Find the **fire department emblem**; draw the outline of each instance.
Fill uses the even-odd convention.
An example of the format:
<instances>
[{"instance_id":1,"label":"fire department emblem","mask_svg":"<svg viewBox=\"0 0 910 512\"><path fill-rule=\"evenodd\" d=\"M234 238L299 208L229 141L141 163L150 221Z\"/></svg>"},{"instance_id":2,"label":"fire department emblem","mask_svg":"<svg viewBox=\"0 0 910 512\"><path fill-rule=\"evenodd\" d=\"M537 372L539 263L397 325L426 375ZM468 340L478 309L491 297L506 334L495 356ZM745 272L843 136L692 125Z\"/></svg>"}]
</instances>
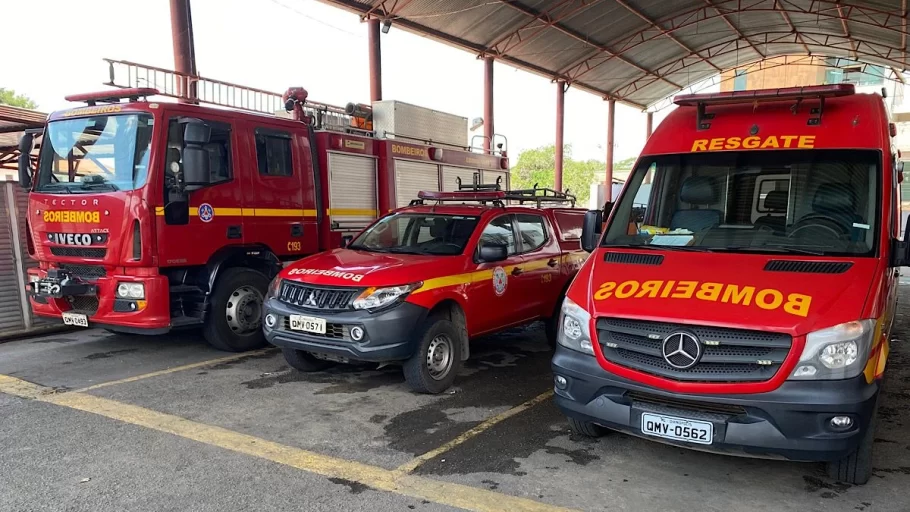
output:
<instances>
[{"instance_id":1,"label":"fire department emblem","mask_svg":"<svg viewBox=\"0 0 910 512\"><path fill-rule=\"evenodd\" d=\"M212 206L207 203L202 203L198 208L198 215L200 219L204 222L209 222L213 219L214 215L214 210Z\"/></svg>"},{"instance_id":2,"label":"fire department emblem","mask_svg":"<svg viewBox=\"0 0 910 512\"><path fill-rule=\"evenodd\" d=\"M497 296L502 296L506 290L507 286L508 277L505 271L502 267L496 267L493 272L493 277L492 279L494 290Z\"/></svg>"}]
</instances>

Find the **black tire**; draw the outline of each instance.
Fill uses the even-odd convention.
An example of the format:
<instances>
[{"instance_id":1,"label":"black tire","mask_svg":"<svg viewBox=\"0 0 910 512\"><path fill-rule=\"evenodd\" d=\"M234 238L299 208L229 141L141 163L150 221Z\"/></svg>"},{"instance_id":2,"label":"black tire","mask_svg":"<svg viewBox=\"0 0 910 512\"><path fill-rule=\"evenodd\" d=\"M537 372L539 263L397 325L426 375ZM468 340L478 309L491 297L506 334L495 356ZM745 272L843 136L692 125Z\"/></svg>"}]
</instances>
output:
<instances>
[{"instance_id":1,"label":"black tire","mask_svg":"<svg viewBox=\"0 0 910 512\"><path fill-rule=\"evenodd\" d=\"M871 420L855 452L840 460L828 462L826 466L828 476L832 479L853 485L865 485L872 476L872 459L877 411L876 406Z\"/></svg>"},{"instance_id":2,"label":"black tire","mask_svg":"<svg viewBox=\"0 0 910 512\"><path fill-rule=\"evenodd\" d=\"M334 365L331 361L322 360L315 357L311 354L301 350L282 348L282 353L287 363L295 369L306 373L322 371Z\"/></svg>"},{"instance_id":3,"label":"black tire","mask_svg":"<svg viewBox=\"0 0 910 512\"><path fill-rule=\"evenodd\" d=\"M452 384L463 364L461 357L463 340L462 336L463 330L447 319L438 317L431 317L426 319L417 331L418 335L415 342L416 348L413 355L403 363L403 372L407 383L413 391L426 394L438 394L448 389ZM449 358L445 364L440 361L443 357Z\"/></svg>"},{"instance_id":4,"label":"black tire","mask_svg":"<svg viewBox=\"0 0 910 512\"><path fill-rule=\"evenodd\" d=\"M221 350L235 352L249 351L264 346L266 342L261 326L262 301L266 293L269 282L268 278L260 272L245 268L228 268L217 279L203 330L204 337L210 345ZM229 307L244 310L236 317L230 316ZM240 322L243 328L237 328L228 321ZM242 303L231 302L237 297L241 297ZM258 292L258 299L253 292Z\"/></svg>"},{"instance_id":5,"label":"black tire","mask_svg":"<svg viewBox=\"0 0 910 512\"><path fill-rule=\"evenodd\" d=\"M607 432L605 428L588 421L579 420L571 417L566 417L572 432L573 433L580 436L591 438L596 438L604 436Z\"/></svg>"},{"instance_id":6,"label":"black tire","mask_svg":"<svg viewBox=\"0 0 910 512\"><path fill-rule=\"evenodd\" d=\"M556 348L561 310L565 296L563 293L557 301L554 310L549 318L545 320L545 332L547 341L552 350Z\"/></svg>"}]
</instances>

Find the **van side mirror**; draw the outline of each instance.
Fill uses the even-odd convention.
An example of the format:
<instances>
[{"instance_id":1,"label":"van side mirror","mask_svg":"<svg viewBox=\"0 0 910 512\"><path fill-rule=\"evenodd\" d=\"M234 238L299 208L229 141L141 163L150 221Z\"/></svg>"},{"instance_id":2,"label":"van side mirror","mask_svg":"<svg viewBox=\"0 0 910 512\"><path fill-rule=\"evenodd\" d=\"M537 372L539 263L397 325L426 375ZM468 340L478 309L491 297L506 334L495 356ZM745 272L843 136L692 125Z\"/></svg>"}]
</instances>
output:
<instances>
[{"instance_id":1,"label":"van side mirror","mask_svg":"<svg viewBox=\"0 0 910 512\"><path fill-rule=\"evenodd\" d=\"M504 244L484 244L480 246L479 255L479 260L482 262L491 263L505 260L508 256L508 247Z\"/></svg>"},{"instance_id":2,"label":"van side mirror","mask_svg":"<svg viewBox=\"0 0 910 512\"><path fill-rule=\"evenodd\" d=\"M890 265L893 267L910 266L910 220L908 220L905 230L903 240L893 239L891 242Z\"/></svg>"},{"instance_id":3,"label":"van side mirror","mask_svg":"<svg viewBox=\"0 0 910 512\"><path fill-rule=\"evenodd\" d=\"M602 210L590 210L585 213L583 224L581 241L582 249L589 253L593 252L597 245L599 238L602 233L604 216Z\"/></svg>"},{"instance_id":4,"label":"van side mirror","mask_svg":"<svg viewBox=\"0 0 910 512\"><path fill-rule=\"evenodd\" d=\"M19 144L18 168L19 182L22 187L27 190L31 188L31 162L30 157L33 147L34 135L31 133L24 133L20 139Z\"/></svg>"},{"instance_id":5,"label":"van side mirror","mask_svg":"<svg viewBox=\"0 0 910 512\"><path fill-rule=\"evenodd\" d=\"M187 119L181 121L184 125L184 138L182 154L183 164L183 180L184 190L189 191L197 190L211 184L211 162L209 152L204 146L210 142L211 128L204 122L198 119Z\"/></svg>"}]
</instances>

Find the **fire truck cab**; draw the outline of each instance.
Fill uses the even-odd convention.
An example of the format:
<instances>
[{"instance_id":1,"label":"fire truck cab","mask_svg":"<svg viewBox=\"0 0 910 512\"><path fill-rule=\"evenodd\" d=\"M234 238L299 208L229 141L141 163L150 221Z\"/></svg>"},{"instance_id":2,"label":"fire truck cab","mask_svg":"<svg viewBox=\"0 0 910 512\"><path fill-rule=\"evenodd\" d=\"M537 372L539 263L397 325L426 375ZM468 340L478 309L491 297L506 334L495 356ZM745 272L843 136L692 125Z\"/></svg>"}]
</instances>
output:
<instances>
[{"instance_id":1,"label":"fire truck cab","mask_svg":"<svg viewBox=\"0 0 910 512\"><path fill-rule=\"evenodd\" d=\"M553 361L556 400L575 432L593 437L611 429L678 446L739 455L826 462L831 478L859 485L870 479L876 414L889 352L889 338L896 308L899 267L907 264L907 244L900 239L899 188L903 172L891 141L896 132L880 96L854 93L853 85L840 85L679 96L677 106L650 138L601 232L601 210L586 214L582 245L592 254L572 284L563 303L557 349ZM636 196L648 177L653 180L646 205L637 212Z\"/></svg>"},{"instance_id":2,"label":"fire truck cab","mask_svg":"<svg viewBox=\"0 0 910 512\"><path fill-rule=\"evenodd\" d=\"M494 187L467 185L469 191L419 193L421 198L375 222L345 247L305 258L286 268L273 280L266 299L264 329L269 342L282 348L289 365L304 372L319 371L336 362L401 362L408 385L417 392L439 393L450 387L469 352L469 339L538 320L548 320L548 334L555 344L555 329L561 297L587 254L580 250L579 240L584 209L540 206L544 203L575 201L569 196L545 189L506 192ZM535 205L507 205L508 201Z\"/></svg>"}]
</instances>

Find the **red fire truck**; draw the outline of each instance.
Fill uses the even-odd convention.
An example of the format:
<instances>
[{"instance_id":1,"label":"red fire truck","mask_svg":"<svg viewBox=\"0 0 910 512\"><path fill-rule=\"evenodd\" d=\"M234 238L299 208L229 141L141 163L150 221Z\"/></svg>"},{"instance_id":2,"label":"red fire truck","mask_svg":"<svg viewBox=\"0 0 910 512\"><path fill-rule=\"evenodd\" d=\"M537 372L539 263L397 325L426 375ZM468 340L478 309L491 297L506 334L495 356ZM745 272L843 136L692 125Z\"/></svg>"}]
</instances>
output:
<instances>
[{"instance_id":1,"label":"red fire truck","mask_svg":"<svg viewBox=\"0 0 910 512\"><path fill-rule=\"evenodd\" d=\"M583 246L592 253L569 290L563 304L559 346L553 360L556 400L578 434L601 435L605 427L680 446L741 455L827 462L831 478L861 485L871 476L875 421L897 300L898 268L908 262L906 234L901 242L899 184L904 177L892 139L896 133L880 96L854 93L853 85L839 85L684 96L675 98L679 108L670 114L648 141L616 205L611 208L604 234L599 234L601 211L586 213ZM635 196L649 174L654 178L644 211L635 212Z\"/></svg>"},{"instance_id":2,"label":"red fire truck","mask_svg":"<svg viewBox=\"0 0 910 512\"><path fill-rule=\"evenodd\" d=\"M41 265L30 273L29 293L35 314L76 326L105 328L113 331L155 334L181 327L202 326L207 340L217 348L239 352L264 345L260 313L268 284L286 262L339 246L382 214L409 202L420 189L438 190L457 176L481 175L509 180L505 152L473 153L470 148L420 140L420 134L378 136L364 129L364 118L346 114L345 109L309 102L302 87L288 90L283 99L292 119L262 113L155 100L156 89L129 88L67 97L86 105L51 114L41 140L39 164L32 178L26 161L19 166L22 183L30 188L28 227L29 252ZM31 151L31 134L21 141L24 155ZM264 92L232 86L242 94Z\"/></svg>"}]
</instances>

